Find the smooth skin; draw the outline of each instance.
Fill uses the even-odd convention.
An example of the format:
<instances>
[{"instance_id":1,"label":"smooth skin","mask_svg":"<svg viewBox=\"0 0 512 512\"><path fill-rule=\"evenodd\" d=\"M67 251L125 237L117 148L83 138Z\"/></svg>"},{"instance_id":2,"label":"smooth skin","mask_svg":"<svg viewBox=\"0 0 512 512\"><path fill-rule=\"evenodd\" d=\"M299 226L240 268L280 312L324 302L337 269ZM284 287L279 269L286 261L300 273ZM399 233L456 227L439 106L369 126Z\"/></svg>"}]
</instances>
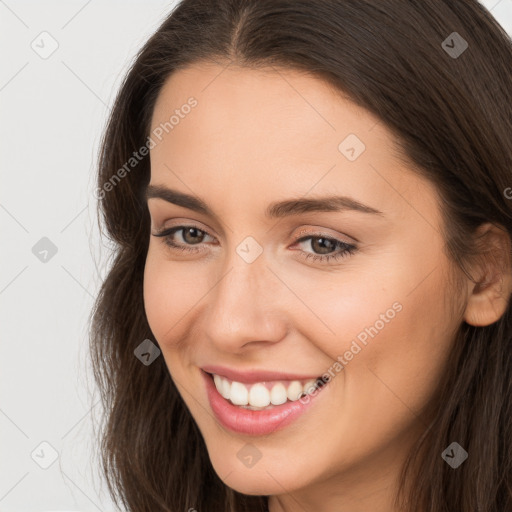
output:
<instances>
[{"instance_id":1,"label":"smooth skin","mask_svg":"<svg viewBox=\"0 0 512 512\"><path fill-rule=\"evenodd\" d=\"M453 276L462 272L447 259L441 234L441 221L437 190L396 156L393 136L378 119L317 78L298 71L273 68L257 70L203 62L177 72L168 79L157 100L152 121L153 131L193 96L198 104L151 148L151 185L168 187L201 198L214 213L212 217L155 197L148 200L153 234L175 226L193 226L202 231L178 231L169 238L192 251L188 253L167 246L163 237L151 236L144 276L144 298L147 317L172 377L203 436L215 471L225 484L242 493L269 496L270 512L308 511L337 512L394 512L393 499L399 469L408 450L429 424L423 413L441 376L454 335L463 320L478 326L493 323L504 313L511 285L509 273L490 286L478 287L463 275L465 293L454 293ZM219 364L243 370L266 369L320 376L349 349L353 341L398 302L403 308L330 380L308 412L283 429L266 436L239 435L222 427L213 416L199 368L207 364ZM267 219L264 213L269 204L283 199L320 197L341 194L380 211L382 215L353 211L303 213L280 219ZM357 246L354 253L328 262L314 261L311 256L341 253L340 245L322 245L322 236ZM337 147L351 133L363 142L366 149L352 162ZM236 251L247 237L252 237L264 252L249 264ZM261 452L261 459L250 469L236 455L249 442ZM509 251L504 234L489 225L484 228L498 251Z\"/></svg>"}]
</instances>

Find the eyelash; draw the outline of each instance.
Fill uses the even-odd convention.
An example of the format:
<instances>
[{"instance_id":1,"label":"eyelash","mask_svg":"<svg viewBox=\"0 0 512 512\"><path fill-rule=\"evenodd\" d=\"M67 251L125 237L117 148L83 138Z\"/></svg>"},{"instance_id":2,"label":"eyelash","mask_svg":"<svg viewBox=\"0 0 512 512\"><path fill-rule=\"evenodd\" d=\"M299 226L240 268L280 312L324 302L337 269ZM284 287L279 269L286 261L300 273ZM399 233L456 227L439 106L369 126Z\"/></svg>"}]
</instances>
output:
<instances>
[{"instance_id":1,"label":"eyelash","mask_svg":"<svg viewBox=\"0 0 512 512\"><path fill-rule=\"evenodd\" d=\"M311 234L296 240L295 244L303 242L310 239L323 239L333 243L337 246L341 247L341 251L334 254L324 255L320 255L308 253L304 253L304 251L299 251L302 253L301 257L305 260L310 259L324 263L330 262L333 260L338 260L353 254L357 250L356 246L343 242L334 238L327 237L320 234ZM165 244L172 249L182 252L198 252L196 250L176 244L171 238L176 232L191 228L193 228L206 235L211 236L205 231L193 225L184 225L166 229L152 235L156 237L162 237Z\"/></svg>"}]
</instances>

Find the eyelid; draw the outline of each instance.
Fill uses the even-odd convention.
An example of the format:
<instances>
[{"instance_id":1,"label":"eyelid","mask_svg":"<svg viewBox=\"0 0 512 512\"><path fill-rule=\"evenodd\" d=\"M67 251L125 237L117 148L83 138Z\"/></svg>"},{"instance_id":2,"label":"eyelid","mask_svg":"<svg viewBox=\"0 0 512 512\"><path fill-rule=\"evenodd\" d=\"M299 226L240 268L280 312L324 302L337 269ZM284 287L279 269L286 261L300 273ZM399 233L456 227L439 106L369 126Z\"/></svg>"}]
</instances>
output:
<instances>
[{"instance_id":1,"label":"eyelid","mask_svg":"<svg viewBox=\"0 0 512 512\"><path fill-rule=\"evenodd\" d=\"M194 228L202 232L206 235L214 239L218 239L214 235L210 234L209 230L204 229L192 222L184 223L183 222L175 225L167 226L160 228L156 228L151 230L151 235L158 237L162 237L167 236L168 233L182 231L188 228Z\"/></svg>"},{"instance_id":2,"label":"eyelid","mask_svg":"<svg viewBox=\"0 0 512 512\"><path fill-rule=\"evenodd\" d=\"M173 219L173 223L168 225L164 222L160 223L160 226L152 225L150 229L154 232L161 233L177 227L194 227L204 232L210 236L217 238L211 233L211 229L208 227L202 227L204 226L201 222L184 219Z\"/></svg>"},{"instance_id":3,"label":"eyelid","mask_svg":"<svg viewBox=\"0 0 512 512\"><path fill-rule=\"evenodd\" d=\"M295 236L299 239L303 234L307 236L318 237L332 238L344 243L348 245L352 245L360 242L357 239L340 233L329 233L329 230L326 228L315 227L311 228L305 228L300 230Z\"/></svg>"}]
</instances>

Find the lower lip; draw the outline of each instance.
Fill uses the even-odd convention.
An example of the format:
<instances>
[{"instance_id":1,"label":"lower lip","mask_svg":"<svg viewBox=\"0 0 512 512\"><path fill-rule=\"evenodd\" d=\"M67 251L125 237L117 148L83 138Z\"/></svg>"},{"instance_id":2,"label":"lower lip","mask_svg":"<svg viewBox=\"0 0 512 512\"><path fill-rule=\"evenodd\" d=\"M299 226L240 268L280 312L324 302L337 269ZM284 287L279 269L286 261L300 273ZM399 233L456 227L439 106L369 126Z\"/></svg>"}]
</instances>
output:
<instances>
[{"instance_id":1,"label":"lower lip","mask_svg":"<svg viewBox=\"0 0 512 512\"><path fill-rule=\"evenodd\" d=\"M303 403L300 399L296 401L288 401L283 404L266 410L256 411L234 405L223 397L217 390L211 376L202 370L201 371L205 380L210 405L218 421L225 427L237 433L252 435L264 435L272 433L282 429L288 425L309 409L327 385L318 388L315 395L309 395L309 399L307 403Z\"/></svg>"}]
</instances>

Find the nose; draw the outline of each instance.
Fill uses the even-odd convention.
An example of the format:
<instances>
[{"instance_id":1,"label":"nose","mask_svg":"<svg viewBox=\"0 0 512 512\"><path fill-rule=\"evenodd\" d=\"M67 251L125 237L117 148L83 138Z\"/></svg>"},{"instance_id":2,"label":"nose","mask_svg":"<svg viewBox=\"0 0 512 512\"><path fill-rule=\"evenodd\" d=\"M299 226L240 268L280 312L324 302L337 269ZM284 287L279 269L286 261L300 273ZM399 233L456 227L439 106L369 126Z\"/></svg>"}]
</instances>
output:
<instances>
[{"instance_id":1,"label":"nose","mask_svg":"<svg viewBox=\"0 0 512 512\"><path fill-rule=\"evenodd\" d=\"M268 263L263 252L254 262L248 263L234 251L233 252L218 282L208 295L208 310L205 327L206 337L220 352L242 353L250 349L276 343L285 337L287 330L287 315L282 306L288 302L284 296L285 288L268 267Z\"/></svg>"}]
</instances>

